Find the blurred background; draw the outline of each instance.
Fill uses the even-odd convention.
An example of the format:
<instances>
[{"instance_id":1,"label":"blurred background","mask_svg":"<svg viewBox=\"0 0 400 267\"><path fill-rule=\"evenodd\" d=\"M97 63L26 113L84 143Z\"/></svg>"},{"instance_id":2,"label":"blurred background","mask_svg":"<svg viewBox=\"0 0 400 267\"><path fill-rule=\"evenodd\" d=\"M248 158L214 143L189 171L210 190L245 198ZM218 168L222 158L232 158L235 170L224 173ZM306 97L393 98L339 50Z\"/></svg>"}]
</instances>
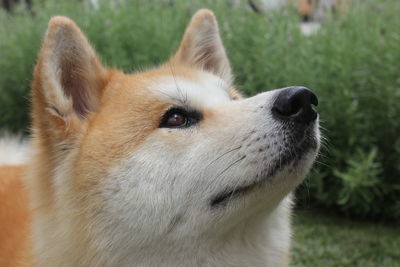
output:
<instances>
[{"instance_id":1,"label":"blurred background","mask_svg":"<svg viewBox=\"0 0 400 267\"><path fill-rule=\"evenodd\" d=\"M294 85L304 85L318 94L320 103L317 108L320 114L324 143L319 157L310 175L297 191L297 209L294 219L294 238L292 266L400 266L400 0L247 0L192 1L176 0L72 0L66 1L44 0L2 0L0 7L0 131L29 133L29 93L33 67L49 18L55 15L65 15L73 18L88 36L106 66L120 68L128 72L161 64L177 48L185 27L193 13L200 8L210 8L216 13L225 46L235 74L237 87L248 96L267 90Z\"/></svg>"}]
</instances>

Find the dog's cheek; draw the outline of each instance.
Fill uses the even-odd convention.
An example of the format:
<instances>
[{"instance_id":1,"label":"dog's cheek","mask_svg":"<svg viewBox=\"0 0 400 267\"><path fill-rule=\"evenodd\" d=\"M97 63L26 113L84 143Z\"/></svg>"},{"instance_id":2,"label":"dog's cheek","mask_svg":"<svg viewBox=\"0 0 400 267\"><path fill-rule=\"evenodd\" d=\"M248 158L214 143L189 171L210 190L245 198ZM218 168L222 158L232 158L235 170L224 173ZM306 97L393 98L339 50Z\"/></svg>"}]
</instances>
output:
<instances>
[{"instance_id":1,"label":"dog's cheek","mask_svg":"<svg viewBox=\"0 0 400 267\"><path fill-rule=\"evenodd\" d=\"M186 183L182 183L182 175L178 166L179 157L173 153L168 157L165 153L166 151L160 146L160 142L150 138L149 142L144 143L141 148L112 168L106 178L101 181L102 193L104 200L104 217L110 220L114 226L114 231L126 231L130 233L135 233L135 236L130 236L138 243L150 241L159 237L164 233L175 216L179 215L179 207L185 203L179 203L179 199L182 199L182 193L188 191L184 187ZM187 169L187 166L182 166L182 170Z\"/></svg>"}]
</instances>

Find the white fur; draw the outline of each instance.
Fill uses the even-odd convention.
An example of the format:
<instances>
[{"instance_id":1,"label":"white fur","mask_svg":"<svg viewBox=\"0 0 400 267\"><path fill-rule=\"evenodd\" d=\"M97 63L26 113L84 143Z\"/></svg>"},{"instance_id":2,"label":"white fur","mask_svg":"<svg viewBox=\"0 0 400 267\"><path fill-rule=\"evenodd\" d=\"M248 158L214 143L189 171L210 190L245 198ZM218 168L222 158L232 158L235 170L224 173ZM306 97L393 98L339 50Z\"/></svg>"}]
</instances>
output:
<instances>
[{"instance_id":1,"label":"white fur","mask_svg":"<svg viewBox=\"0 0 400 267\"><path fill-rule=\"evenodd\" d=\"M183 77L169 76L161 77L153 82L151 90L161 99L172 103L178 105L193 108L191 109L208 108L220 104L230 102L230 97L228 93L228 86L225 81L212 74L204 73L203 72L201 80L195 82Z\"/></svg>"},{"instance_id":2,"label":"white fur","mask_svg":"<svg viewBox=\"0 0 400 267\"><path fill-rule=\"evenodd\" d=\"M18 165L26 163L28 158L27 154L28 154L29 149L27 140L23 139L24 138L20 135L13 136L6 134L0 137L0 165Z\"/></svg>"}]
</instances>

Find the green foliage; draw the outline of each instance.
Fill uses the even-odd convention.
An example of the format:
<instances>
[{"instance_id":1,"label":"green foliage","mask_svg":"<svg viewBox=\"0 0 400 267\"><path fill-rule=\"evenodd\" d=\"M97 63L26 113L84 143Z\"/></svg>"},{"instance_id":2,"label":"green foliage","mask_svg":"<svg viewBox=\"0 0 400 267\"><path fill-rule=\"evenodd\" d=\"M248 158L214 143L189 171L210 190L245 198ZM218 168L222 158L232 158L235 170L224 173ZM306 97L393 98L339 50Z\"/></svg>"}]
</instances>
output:
<instances>
[{"instance_id":1,"label":"green foliage","mask_svg":"<svg viewBox=\"0 0 400 267\"><path fill-rule=\"evenodd\" d=\"M377 201L387 192L387 185L380 182L379 176L382 172L380 163L376 160L377 153L377 149L374 147L368 155L362 151L358 151L352 158L347 159L347 163L348 167L342 171L341 171L333 167L333 174L341 180L341 186L338 190L338 199L337 203L342 206L347 210L352 208L356 212L363 215L369 213L378 213L381 208L373 204Z\"/></svg>"},{"instance_id":2,"label":"green foliage","mask_svg":"<svg viewBox=\"0 0 400 267\"><path fill-rule=\"evenodd\" d=\"M198 8L207 7L214 10L219 20L222 36L235 73L237 86L249 96L262 91L293 85L305 85L318 94L320 102L318 109L326 141L317 164L306 184L299 189L298 196L304 205L314 205L327 207L352 215L391 219L400 218L400 51L400 0L359 1L346 13L333 16L324 22L318 34L308 37L301 35L296 14L292 7L259 15L247 9L230 6L227 1L127 1L102 1L99 8L93 8L88 1L48 1L41 1L32 8L34 16L20 9L10 15L0 11L0 127L15 131L28 128L29 87L36 56L49 19L53 15L66 15L74 19L88 36L106 65L123 69L127 72L159 64L168 58L177 47L185 27L191 16Z\"/></svg>"}]
</instances>

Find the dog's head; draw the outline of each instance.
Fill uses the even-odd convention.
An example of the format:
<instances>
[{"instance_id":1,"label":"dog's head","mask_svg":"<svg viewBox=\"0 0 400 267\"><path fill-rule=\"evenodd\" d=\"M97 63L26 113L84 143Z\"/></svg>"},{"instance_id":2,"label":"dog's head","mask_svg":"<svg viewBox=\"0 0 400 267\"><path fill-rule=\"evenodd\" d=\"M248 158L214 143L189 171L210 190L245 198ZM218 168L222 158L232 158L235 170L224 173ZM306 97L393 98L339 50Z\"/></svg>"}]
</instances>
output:
<instances>
[{"instance_id":1,"label":"dog's head","mask_svg":"<svg viewBox=\"0 0 400 267\"><path fill-rule=\"evenodd\" d=\"M245 100L233 87L231 69L223 47L214 15L209 10L202 10L195 14L185 33L179 49L169 61L157 68L143 72L128 74L103 67L86 39L75 23L64 17L53 18L50 22L36 68L33 86L33 126L38 152L36 160L42 167L38 174L38 198L56 213L67 213L73 228L89 241L102 235L107 242L98 242L98 246L120 242L127 248L201 237L216 237L231 229L241 221L257 214L271 212L286 195L301 181L312 164L319 146L319 137L317 115L310 105L317 104L317 97L305 87L292 87L262 93Z\"/></svg>"}]
</instances>

